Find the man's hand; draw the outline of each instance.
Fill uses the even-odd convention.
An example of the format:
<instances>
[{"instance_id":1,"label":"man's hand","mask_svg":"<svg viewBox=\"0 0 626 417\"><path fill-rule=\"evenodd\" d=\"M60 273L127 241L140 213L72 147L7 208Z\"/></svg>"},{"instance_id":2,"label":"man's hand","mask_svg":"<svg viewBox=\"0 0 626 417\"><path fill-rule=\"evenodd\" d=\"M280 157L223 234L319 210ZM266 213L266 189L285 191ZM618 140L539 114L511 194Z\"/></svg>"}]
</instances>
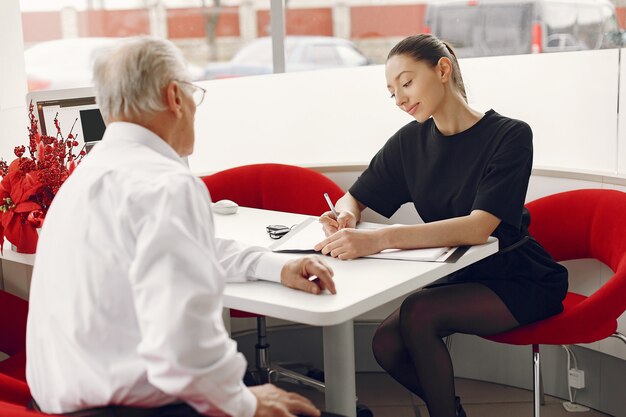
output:
<instances>
[{"instance_id":1,"label":"man's hand","mask_svg":"<svg viewBox=\"0 0 626 417\"><path fill-rule=\"evenodd\" d=\"M336 294L335 284L332 278L334 273L331 268L326 264L324 260L317 256L308 256L288 261L283 267L281 271L281 283L288 287L316 294L322 293L320 292L327 288L332 294Z\"/></svg>"},{"instance_id":2,"label":"man's hand","mask_svg":"<svg viewBox=\"0 0 626 417\"><path fill-rule=\"evenodd\" d=\"M257 408L254 417L294 417L298 414L316 417L322 413L307 399L295 393L290 393L270 384L266 384L258 386L250 387L250 391L257 397Z\"/></svg>"}]
</instances>

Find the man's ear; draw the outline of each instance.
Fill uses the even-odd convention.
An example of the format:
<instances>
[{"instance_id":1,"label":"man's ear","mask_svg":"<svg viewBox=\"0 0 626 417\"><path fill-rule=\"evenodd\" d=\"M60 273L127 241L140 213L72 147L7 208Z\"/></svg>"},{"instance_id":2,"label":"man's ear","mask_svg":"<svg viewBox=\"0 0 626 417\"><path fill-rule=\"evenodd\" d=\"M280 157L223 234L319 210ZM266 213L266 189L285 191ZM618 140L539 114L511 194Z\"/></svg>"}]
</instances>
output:
<instances>
[{"instance_id":1,"label":"man's ear","mask_svg":"<svg viewBox=\"0 0 626 417\"><path fill-rule=\"evenodd\" d=\"M451 78L453 70L452 65L450 59L446 57L441 57L438 62L436 70L442 82L447 82Z\"/></svg>"},{"instance_id":2,"label":"man's ear","mask_svg":"<svg viewBox=\"0 0 626 417\"><path fill-rule=\"evenodd\" d=\"M182 118L182 107L183 103L182 92L179 85L176 81L172 81L165 87L165 99L168 110L174 114L178 118Z\"/></svg>"}]
</instances>

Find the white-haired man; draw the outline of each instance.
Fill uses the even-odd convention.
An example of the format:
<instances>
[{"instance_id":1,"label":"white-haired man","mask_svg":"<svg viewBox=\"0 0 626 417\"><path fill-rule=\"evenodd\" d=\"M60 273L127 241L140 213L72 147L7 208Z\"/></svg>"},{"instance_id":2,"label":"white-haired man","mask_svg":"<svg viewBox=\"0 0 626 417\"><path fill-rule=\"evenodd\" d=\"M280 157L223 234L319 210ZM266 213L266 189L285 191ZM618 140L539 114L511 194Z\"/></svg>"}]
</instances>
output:
<instances>
[{"instance_id":1,"label":"white-haired man","mask_svg":"<svg viewBox=\"0 0 626 417\"><path fill-rule=\"evenodd\" d=\"M331 269L318 257L305 257L285 263L266 251L215 238L209 196L202 182L191 173L182 158L192 153L194 145L194 115L205 91L191 83L180 51L169 41L147 37L129 39L98 58L93 71L99 107L108 126L103 139L62 186L48 213L40 238L33 274L27 335L27 376L35 405L45 412L81 416L268 416L319 415L319 411L305 398L269 385L247 388L241 381L247 364L226 332L221 316L224 281L255 279L281 281L284 285L318 294L326 289L335 294Z\"/></svg>"}]
</instances>

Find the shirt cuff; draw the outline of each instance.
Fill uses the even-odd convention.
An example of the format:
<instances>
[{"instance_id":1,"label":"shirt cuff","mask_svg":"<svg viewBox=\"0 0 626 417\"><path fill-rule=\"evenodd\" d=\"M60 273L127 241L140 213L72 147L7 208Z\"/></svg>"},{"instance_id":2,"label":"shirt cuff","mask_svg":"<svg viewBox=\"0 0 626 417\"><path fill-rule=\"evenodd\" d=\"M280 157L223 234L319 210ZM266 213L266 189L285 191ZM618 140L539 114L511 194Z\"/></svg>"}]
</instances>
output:
<instances>
[{"instance_id":1,"label":"shirt cuff","mask_svg":"<svg viewBox=\"0 0 626 417\"><path fill-rule=\"evenodd\" d=\"M259 258L252 272L251 277L254 280L263 280L281 283L281 272L286 260L285 258L277 254L269 252L270 253L263 253Z\"/></svg>"}]
</instances>

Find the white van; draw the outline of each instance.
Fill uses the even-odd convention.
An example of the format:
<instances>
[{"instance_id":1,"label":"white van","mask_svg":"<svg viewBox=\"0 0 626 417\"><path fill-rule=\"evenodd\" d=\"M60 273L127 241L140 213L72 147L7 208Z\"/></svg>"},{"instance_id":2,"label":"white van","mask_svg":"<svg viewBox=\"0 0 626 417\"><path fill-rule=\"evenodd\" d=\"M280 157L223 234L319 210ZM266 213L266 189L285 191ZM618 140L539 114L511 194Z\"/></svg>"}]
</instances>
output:
<instances>
[{"instance_id":1,"label":"white van","mask_svg":"<svg viewBox=\"0 0 626 417\"><path fill-rule=\"evenodd\" d=\"M471 57L596 49L621 47L622 37L616 17L614 4L607 0L440 0L427 4L425 21L426 31L450 42L455 48L459 57Z\"/></svg>"}]
</instances>

